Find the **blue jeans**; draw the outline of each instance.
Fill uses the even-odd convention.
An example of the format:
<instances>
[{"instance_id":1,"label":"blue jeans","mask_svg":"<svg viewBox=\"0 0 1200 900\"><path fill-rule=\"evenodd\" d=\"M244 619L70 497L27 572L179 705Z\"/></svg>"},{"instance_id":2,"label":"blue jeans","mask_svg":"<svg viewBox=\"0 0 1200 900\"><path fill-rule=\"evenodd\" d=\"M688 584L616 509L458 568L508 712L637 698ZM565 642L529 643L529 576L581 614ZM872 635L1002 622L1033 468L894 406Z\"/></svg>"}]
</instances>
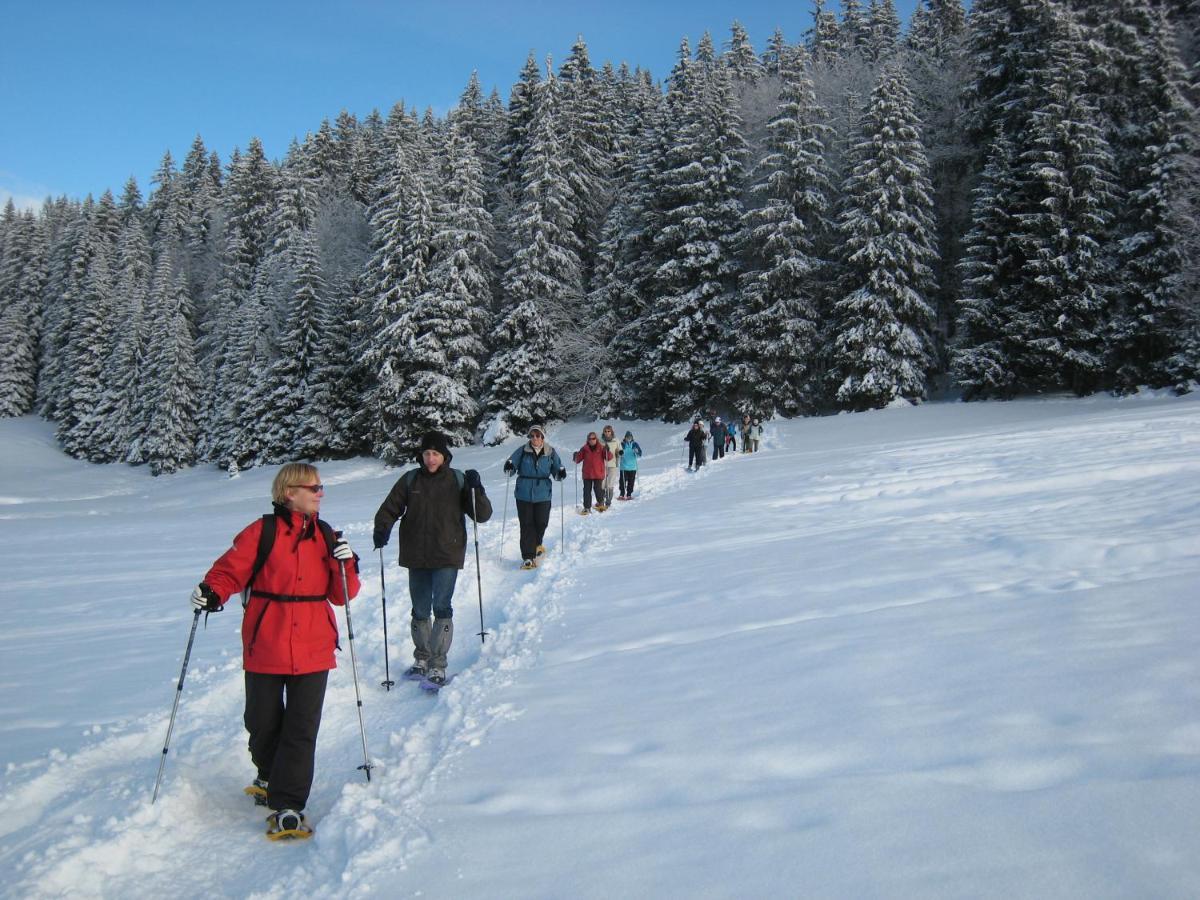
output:
<instances>
[{"instance_id":1,"label":"blue jeans","mask_svg":"<svg viewBox=\"0 0 1200 900\"><path fill-rule=\"evenodd\" d=\"M425 620L430 618L431 613L440 619L452 618L453 612L451 601L455 588L458 570L452 567L444 568L409 568L409 585L413 618Z\"/></svg>"}]
</instances>

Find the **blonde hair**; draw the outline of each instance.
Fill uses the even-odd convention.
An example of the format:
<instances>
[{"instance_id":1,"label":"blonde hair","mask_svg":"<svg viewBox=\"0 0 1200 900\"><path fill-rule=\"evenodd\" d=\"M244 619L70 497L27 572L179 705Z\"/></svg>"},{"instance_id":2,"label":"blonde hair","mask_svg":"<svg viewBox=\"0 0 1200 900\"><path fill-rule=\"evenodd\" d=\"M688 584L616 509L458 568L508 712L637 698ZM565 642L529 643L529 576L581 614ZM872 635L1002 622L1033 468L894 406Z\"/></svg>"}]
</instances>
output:
<instances>
[{"instance_id":1,"label":"blonde hair","mask_svg":"<svg viewBox=\"0 0 1200 900\"><path fill-rule=\"evenodd\" d=\"M286 505L288 501L287 491L292 488L319 480L319 474L317 468L311 464L299 462L293 462L282 465L274 478L272 486L272 499L276 504Z\"/></svg>"}]
</instances>

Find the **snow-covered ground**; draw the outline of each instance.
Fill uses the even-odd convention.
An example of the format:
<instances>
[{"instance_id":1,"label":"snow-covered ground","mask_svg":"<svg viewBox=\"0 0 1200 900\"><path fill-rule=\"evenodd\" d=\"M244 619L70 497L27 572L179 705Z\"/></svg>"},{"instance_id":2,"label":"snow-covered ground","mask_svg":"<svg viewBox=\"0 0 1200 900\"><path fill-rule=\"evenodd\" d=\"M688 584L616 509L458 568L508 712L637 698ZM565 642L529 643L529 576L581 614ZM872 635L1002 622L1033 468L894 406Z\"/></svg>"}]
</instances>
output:
<instances>
[{"instance_id":1,"label":"snow-covered ground","mask_svg":"<svg viewBox=\"0 0 1200 900\"><path fill-rule=\"evenodd\" d=\"M45 422L0 420L0 537L5 569L0 625L0 893L6 896L209 897L961 897L1196 898L1200 885L1200 396L952 404L769 424L763 452L682 471L683 427L633 423L646 454L636 501L584 519L555 506L544 567L518 573L513 502L501 555L505 447L457 451L454 465L481 469L498 514L479 531L486 644L478 642L479 605L473 556L458 583L453 684L434 697L405 682L385 693L378 555L370 552L372 514L398 473L368 459L323 464L324 514L363 554L364 590L352 607L373 777L366 784L348 652L330 681L310 811L318 831L311 842L276 846L263 839L263 815L240 791L252 774L242 732L239 612L233 607L198 633L158 804L149 804L189 624L188 592L236 530L267 509L271 469L229 478L209 468L153 480L144 470L77 463L58 454ZM391 543L386 568L392 674L408 663L406 583ZM581 444L589 425L572 423L549 435L565 453Z\"/></svg>"}]
</instances>

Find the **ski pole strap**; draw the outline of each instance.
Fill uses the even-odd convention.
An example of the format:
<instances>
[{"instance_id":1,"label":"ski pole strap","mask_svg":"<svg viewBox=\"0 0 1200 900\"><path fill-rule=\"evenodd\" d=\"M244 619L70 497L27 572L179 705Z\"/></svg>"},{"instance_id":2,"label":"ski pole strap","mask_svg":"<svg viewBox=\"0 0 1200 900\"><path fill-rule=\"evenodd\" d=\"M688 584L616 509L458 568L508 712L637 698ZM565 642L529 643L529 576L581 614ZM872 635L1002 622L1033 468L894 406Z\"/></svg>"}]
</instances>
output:
<instances>
[{"instance_id":1,"label":"ski pole strap","mask_svg":"<svg viewBox=\"0 0 1200 900\"><path fill-rule=\"evenodd\" d=\"M327 600L326 595L290 595L278 594L264 591L254 590L250 593L252 597L258 597L269 601L282 602L319 602Z\"/></svg>"}]
</instances>

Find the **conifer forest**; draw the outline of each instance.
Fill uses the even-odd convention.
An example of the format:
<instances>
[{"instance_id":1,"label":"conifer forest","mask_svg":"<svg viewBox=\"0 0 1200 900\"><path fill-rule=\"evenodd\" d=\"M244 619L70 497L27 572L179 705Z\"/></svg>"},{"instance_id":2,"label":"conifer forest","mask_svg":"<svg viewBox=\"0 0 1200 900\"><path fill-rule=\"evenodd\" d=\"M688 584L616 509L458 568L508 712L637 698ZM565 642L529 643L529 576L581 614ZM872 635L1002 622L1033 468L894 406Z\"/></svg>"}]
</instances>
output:
<instances>
[{"instance_id":1,"label":"conifer forest","mask_svg":"<svg viewBox=\"0 0 1200 900\"><path fill-rule=\"evenodd\" d=\"M534 423L600 415L683 421L697 414L819 415L957 395L970 402L1048 392L1132 392L1144 386L1188 391L1200 374L1200 0L973 0L922 0L906 24L889 0L816 1L809 31L792 39L778 31L758 48L736 21L727 36L682 40L670 73L592 60L583 36L560 58L514 59L512 89L486 91L467 68L459 104L443 118L401 100L388 111L321 121L280 160L268 159L257 137L222 160L198 136L182 161L165 154L152 182L83 198L49 198L38 211L7 207L0 216L0 416L39 415L53 422L63 451L88 461L145 464L157 475L204 462L227 468L367 454L406 463L426 430L441 429L454 445L499 440Z\"/></svg>"}]
</instances>

